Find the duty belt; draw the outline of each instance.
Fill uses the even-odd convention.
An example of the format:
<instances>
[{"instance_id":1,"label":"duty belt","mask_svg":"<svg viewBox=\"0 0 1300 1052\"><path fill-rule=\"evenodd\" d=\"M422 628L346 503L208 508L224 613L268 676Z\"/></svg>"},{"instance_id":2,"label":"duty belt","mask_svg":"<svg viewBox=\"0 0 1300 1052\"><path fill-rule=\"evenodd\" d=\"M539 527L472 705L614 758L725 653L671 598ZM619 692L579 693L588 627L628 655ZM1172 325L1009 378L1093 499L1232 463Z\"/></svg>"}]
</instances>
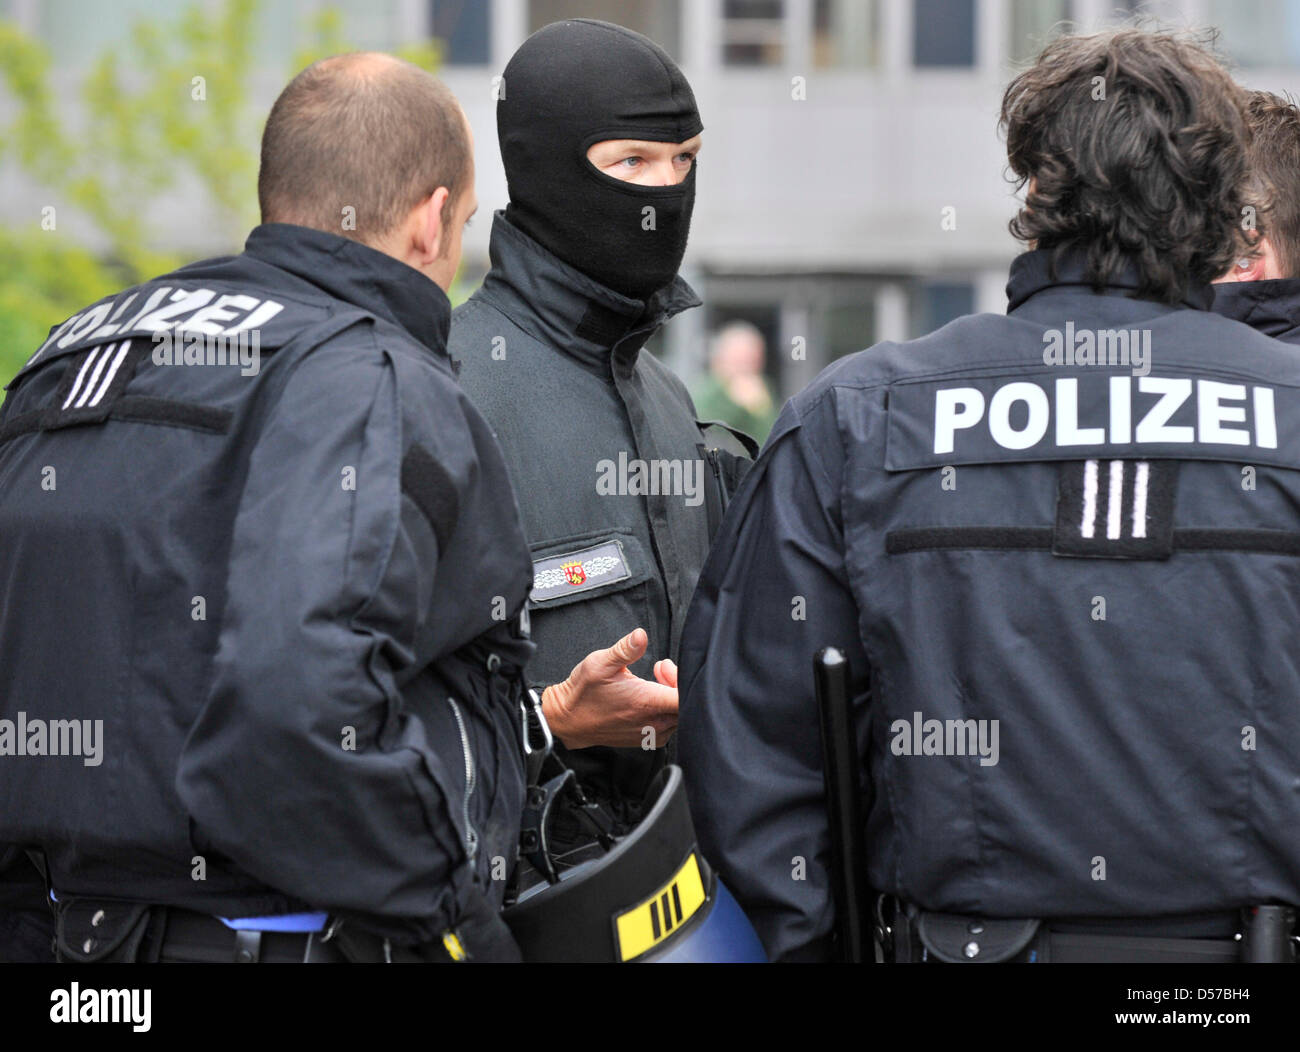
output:
<instances>
[{"instance_id":1,"label":"duty belt","mask_svg":"<svg viewBox=\"0 0 1300 1052\"><path fill-rule=\"evenodd\" d=\"M197 963L332 963L346 960L339 948L329 943L330 932L304 930L306 916L254 918L242 921L229 921L184 908L93 897L61 897L56 900L56 957L62 963L192 962Z\"/></svg>"},{"instance_id":2,"label":"duty belt","mask_svg":"<svg viewBox=\"0 0 1300 1052\"><path fill-rule=\"evenodd\" d=\"M926 911L883 895L875 899L874 934L885 961L903 963L1171 963L1297 963L1296 908L1291 906L1271 904L1246 908L1236 913L1160 918L1055 920L990 918Z\"/></svg>"}]
</instances>

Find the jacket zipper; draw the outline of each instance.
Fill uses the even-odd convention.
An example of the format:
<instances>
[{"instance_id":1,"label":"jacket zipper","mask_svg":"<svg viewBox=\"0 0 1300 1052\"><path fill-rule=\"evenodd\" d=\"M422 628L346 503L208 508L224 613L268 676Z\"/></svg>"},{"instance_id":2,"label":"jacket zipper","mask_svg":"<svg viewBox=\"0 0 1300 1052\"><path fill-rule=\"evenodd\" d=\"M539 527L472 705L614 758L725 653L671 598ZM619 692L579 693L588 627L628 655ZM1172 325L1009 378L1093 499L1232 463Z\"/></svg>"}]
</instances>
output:
<instances>
[{"instance_id":1,"label":"jacket zipper","mask_svg":"<svg viewBox=\"0 0 1300 1052\"><path fill-rule=\"evenodd\" d=\"M458 728L461 740L466 774L466 786L463 803L463 815L468 858L472 863L476 857L478 845L478 835L471 822L470 811L471 798L476 786L476 769L467 727L460 708L454 699L449 696L448 700L451 706Z\"/></svg>"}]
</instances>

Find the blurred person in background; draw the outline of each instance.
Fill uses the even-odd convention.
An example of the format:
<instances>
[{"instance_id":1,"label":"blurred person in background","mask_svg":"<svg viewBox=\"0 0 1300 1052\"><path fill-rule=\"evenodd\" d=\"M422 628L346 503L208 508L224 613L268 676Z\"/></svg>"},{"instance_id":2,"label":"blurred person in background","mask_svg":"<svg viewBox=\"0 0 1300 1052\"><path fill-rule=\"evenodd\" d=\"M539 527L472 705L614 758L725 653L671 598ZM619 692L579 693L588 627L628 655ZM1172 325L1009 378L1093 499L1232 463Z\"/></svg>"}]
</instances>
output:
<instances>
[{"instance_id":1,"label":"blurred person in background","mask_svg":"<svg viewBox=\"0 0 1300 1052\"><path fill-rule=\"evenodd\" d=\"M713 339L709 373L699 384L693 394L700 419L722 421L750 435L760 443L765 440L776 417L777 408L764 373L766 350L763 335L757 327L746 321L731 321Z\"/></svg>"}]
</instances>

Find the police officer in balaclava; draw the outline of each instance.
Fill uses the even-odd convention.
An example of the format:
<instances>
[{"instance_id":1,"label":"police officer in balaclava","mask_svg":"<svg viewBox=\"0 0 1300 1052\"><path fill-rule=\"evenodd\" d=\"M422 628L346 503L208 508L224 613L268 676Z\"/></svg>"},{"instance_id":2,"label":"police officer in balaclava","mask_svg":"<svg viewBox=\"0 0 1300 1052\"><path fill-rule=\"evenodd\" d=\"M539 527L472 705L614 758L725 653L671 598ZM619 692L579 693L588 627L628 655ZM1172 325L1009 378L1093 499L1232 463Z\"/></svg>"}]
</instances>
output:
<instances>
[{"instance_id":1,"label":"police officer in balaclava","mask_svg":"<svg viewBox=\"0 0 1300 1052\"><path fill-rule=\"evenodd\" d=\"M500 146L509 186L506 220L562 261L624 297L644 301L674 281L685 250L694 203L696 179L693 161L703 127L690 86L672 60L650 40L619 27L582 20L551 25L526 41L507 66L497 115ZM605 143L660 144L660 153L683 161L670 172L653 166L631 146L594 161L590 151ZM643 208L654 208L654 222L643 224Z\"/></svg>"},{"instance_id":2,"label":"police officer in balaclava","mask_svg":"<svg viewBox=\"0 0 1300 1052\"><path fill-rule=\"evenodd\" d=\"M497 104L499 142L509 188L509 204L493 218L490 270L478 292L454 313L449 351L460 364L460 381L495 429L512 475L535 565L530 607L537 655L528 672L564 758L616 834L636 824L652 777L662 768L677 719L676 651L685 613L725 501L747 462L716 446L717 428L701 428L684 384L643 346L668 319L701 301L677 273L686 248L696 191L696 165L703 126L691 88L671 57L647 37L610 23L580 19L548 24L522 44L505 69ZM593 837L563 813L556 819L551 838L576 861Z\"/></svg>"}]
</instances>

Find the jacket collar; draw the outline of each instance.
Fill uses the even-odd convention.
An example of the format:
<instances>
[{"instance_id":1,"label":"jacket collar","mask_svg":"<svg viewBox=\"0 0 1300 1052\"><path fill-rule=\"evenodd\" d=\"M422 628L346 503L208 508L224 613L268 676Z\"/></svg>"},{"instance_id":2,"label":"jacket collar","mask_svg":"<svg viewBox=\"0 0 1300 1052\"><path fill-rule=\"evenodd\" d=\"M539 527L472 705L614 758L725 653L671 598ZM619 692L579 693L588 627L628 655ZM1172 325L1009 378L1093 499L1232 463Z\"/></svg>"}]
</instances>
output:
<instances>
[{"instance_id":1,"label":"jacket collar","mask_svg":"<svg viewBox=\"0 0 1300 1052\"><path fill-rule=\"evenodd\" d=\"M524 330L597 372L630 373L646 340L670 318L702 302L692 288L679 276L646 301L631 299L603 285L565 263L513 225L500 210L495 213L490 242L491 268L478 294L501 309Z\"/></svg>"},{"instance_id":2,"label":"jacket collar","mask_svg":"<svg viewBox=\"0 0 1300 1052\"><path fill-rule=\"evenodd\" d=\"M246 239L245 252L254 258L291 273L336 298L370 311L400 326L431 350L445 355L451 305L444 291L421 272L389 255L338 235L290 224L274 223L257 226Z\"/></svg>"},{"instance_id":3,"label":"jacket collar","mask_svg":"<svg viewBox=\"0 0 1300 1052\"><path fill-rule=\"evenodd\" d=\"M1049 290L1059 290L1075 294L1096 294L1086 276L1086 263L1082 253L1064 254L1052 272L1052 252L1047 250L1031 250L1023 253L1013 261L1007 286L1008 313L1012 312L1034 296ZM1099 294L1106 296L1121 296L1136 299L1140 282L1136 265L1128 262L1119 274L1112 276ZM1209 310L1214 290L1208 285L1190 286L1182 302L1182 306L1200 310Z\"/></svg>"},{"instance_id":4,"label":"jacket collar","mask_svg":"<svg viewBox=\"0 0 1300 1052\"><path fill-rule=\"evenodd\" d=\"M1300 279L1289 278L1246 282L1227 282L1214 286L1213 310L1234 320L1242 322L1267 335L1291 342L1300 342Z\"/></svg>"}]
</instances>

